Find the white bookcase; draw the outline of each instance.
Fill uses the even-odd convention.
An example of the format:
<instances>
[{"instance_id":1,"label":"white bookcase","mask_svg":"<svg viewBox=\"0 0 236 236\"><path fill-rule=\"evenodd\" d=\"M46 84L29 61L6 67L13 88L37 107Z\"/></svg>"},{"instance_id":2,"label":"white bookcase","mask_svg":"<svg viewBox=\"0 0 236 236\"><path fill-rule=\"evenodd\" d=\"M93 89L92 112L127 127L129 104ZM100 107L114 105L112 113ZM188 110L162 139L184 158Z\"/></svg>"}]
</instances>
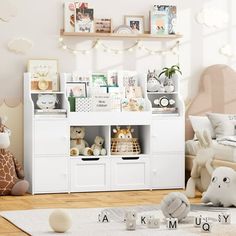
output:
<instances>
[{"instance_id":1,"label":"white bookcase","mask_svg":"<svg viewBox=\"0 0 236 236\"><path fill-rule=\"evenodd\" d=\"M146 98L146 110L142 112L70 112L70 106L66 96L66 84L67 74L62 74L60 78L60 92L39 92L48 94L55 93L59 99L59 103L57 108L66 110L66 115L35 115L36 102L38 94L37 92L31 92L31 74L27 73L24 76L24 165L26 178L30 183L30 192L33 194L66 192L81 192L104 191L152 189L175 188L184 188L184 107L182 101L178 100L179 111L179 116L161 115L153 115L151 109L151 103L147 97L146 88L146 81L144 78L140 80L141 85ZM85 127L86 133L85 139L92 144L96 135L100 135L106 139L104 145L107 151L106 156L84 156L70 157L70 126L80 126ZM112 155L110 150L111 144L112 130L116 125L123 126L128 125L135 129L134 137L138 137L141 148L141 153L137 155Z\"/></svg>"}]
</instances>

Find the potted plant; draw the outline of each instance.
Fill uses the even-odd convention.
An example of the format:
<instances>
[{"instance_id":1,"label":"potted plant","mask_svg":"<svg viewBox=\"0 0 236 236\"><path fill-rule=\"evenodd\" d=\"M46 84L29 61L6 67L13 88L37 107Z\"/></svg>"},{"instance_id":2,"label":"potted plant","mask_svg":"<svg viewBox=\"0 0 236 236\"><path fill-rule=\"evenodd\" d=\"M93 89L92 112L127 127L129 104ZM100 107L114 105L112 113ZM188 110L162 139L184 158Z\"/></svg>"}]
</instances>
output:
<instances>
[{"instance_id":1,"label":"potted plant","mask_svg":"<svg viewBox=\"0 0 236 236\"><path fill-rule=\"evenodd\" d=\"M165 79L163 84L165 89L165 92L173 92L175 89L174 82L172 78L172 77L178 73L180 73L182 76L182 73L178 65L174 65L168 68L168 67L163 68L161 72L158 77L160 78L163 74L165 75Z\"/></svg>"}]
</instances>

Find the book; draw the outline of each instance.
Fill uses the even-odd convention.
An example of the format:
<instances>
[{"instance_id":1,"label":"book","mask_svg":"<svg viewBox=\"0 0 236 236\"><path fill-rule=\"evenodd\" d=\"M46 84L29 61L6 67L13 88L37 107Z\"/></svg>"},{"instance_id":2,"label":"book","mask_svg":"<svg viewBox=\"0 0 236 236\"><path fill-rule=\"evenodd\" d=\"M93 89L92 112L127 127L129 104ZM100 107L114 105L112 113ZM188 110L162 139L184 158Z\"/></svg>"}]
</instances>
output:
<instances>
[{"instance_id":1,"label":"book","mask_svg":"<svg viewBox=\"0 0 236 236\"><path fill-rule=\"evenodd\" d=\"M75 30L75 3L72 1L68 2L65 2L64 5L64 28L65 32L74 32Z\"/></svg>"},{"instance_id":2,"label":"book","mask_svg":"<svg viewBox=\"0 0 236 236\"><path fill-rule=\"evenodd\" d=\"M151 34L175 34L176 32L177 10L176 6L172 5L154 5L153 9L150 14L150 24L151 28L150 30Z\"/></svg>"},{"instance_id":3,"label":"book","mask_svg":"<svg viewBox=\"0 0 236 236\"><path fill-rule=\"evenodd\" d=\"M77 1L75 8L75 17L76 21L75 22L75 32L94 32L94 9L88 8L88 4L84 3L78 3Z\"/></svg>"},{"instance_id":4,"label":"book","mask_svg":"<svg viewBox=\"0 0 236 236\"><path fill-rule=\"evenodd\" d=\"M155 5L153 9L153 10L150 11L150 33L153 34L164 35L168 34L168 10L167 12L168 6L166 5Z\"/></svg>"}]
</instances>

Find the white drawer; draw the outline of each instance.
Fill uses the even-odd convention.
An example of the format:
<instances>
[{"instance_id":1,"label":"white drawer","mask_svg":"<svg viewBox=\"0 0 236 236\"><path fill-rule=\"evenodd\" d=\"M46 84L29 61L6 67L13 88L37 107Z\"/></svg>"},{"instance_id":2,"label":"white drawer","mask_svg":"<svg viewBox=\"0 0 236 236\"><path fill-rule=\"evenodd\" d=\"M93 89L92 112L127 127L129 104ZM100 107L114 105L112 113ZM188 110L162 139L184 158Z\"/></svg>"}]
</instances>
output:
<instances>
[{"instance_id":1,"label":"white drawer","mask_svg":"<svg viewBox=\"0 0 236 236\"><path fill-rule=\"evenodd\" d=\"M104 191L109 190L110 186L110 160L107 158L100 158L92 157L88 159L71 159L70 161L71 173L71 192L76 192L97 191Z\"/></svg>"},{"instance_id":2,"label":"white drawer","mask_svg":"<svg viewBox=\"0 0 236 236\"><path fill-rule=\"evenodd\" d=\"M154 120L152 124L151 143L152 152L154 153L165 152L170 152L183 151L185 146L184 145L184 123L182 119L175 118L177 119L163 120Z\"/></svg>"},{"instance_id":3,"label":"white drawer","mask_svg":"<svg viewBox=\"0 0 236 236\"><path fill-rule=\"evenodd\" d=\"M36 158L34 161L34 175L33 179L34 187L33 186L34 193L47 193L64 192L68 192L68 158L49 158L45 157L45 158L41 157L43 158Z\"/></svg>"},{"instance_id":4,"label":"white drawer","mask_svg":"<svg viewBox=\"0 0 236 236\"><path fill-rule=\"evenodd\" d=\"M185 167L184 160L184 154L182 154L182 159L180 154L174 154L169 155L165 154L165 155L156 156L151 158L151 166L150 170L151 174L151 187L154 189L159 189L184 188Z\"/></svg>"},{"instance_id":5,"label":"white drawer","mask_svg":"<svg viewBox=\"0 0 236 236\"><path fill-rule=\"evenodd\" d=\"M129 158L125 158L115 157L111 158L111 182L112 190L129 190L148 189L149 187L149 182L150 178L149 177L150 173L149 168L149 158L139 157L135 157L134 155L134 159Z\"/></svg>"},{"instance_id":6,"label":"white drawer","mask_svg":"<svg viewBox=\"0 0 236 236\"><path fill-rule=\"evenodd\" d=\"M39 120L41 121L35 121L34 143L34 153L37 155L68 155L69 151L70 133L69 127L66 121L55 120L47 121L43 121Z\"/></svg>"}]
</instances>

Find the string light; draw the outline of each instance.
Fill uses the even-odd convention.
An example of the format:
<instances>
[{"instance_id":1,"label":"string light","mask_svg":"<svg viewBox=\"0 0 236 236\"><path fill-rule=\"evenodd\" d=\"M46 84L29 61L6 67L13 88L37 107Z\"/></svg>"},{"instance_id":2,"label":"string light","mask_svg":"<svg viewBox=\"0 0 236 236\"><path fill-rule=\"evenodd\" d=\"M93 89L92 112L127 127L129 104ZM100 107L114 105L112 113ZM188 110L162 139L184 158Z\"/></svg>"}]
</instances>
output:
<instances>
[{"instance_id":1,"label":"string light","mask_svg":"<svg viewBox=\"0 0 236 236\"><path fill-rule=\"evenodd\" d=\"M151 55L157 55L155 54L164 55L171 53L177 55L178 55L179 45L179 41L176 42L172 47L166 48L162 50L153 50L144 46L142 41L137 41L131 46L126 48L120 49L111 48L99 40L98 39L94 41L91 47L86 49L77 49L67 46L67 45L64 41L63 37L59 37L59 39L58 40L62 49L67 50L73 54L76 55L80 53L84 54L88 54L89 53L94 49L99 50L97 49L102 49L104 52L109 53L117 54L121 54L125 52L132 52L136 49L142 50L145 51Z\"/></svg>"}]
</instances>

